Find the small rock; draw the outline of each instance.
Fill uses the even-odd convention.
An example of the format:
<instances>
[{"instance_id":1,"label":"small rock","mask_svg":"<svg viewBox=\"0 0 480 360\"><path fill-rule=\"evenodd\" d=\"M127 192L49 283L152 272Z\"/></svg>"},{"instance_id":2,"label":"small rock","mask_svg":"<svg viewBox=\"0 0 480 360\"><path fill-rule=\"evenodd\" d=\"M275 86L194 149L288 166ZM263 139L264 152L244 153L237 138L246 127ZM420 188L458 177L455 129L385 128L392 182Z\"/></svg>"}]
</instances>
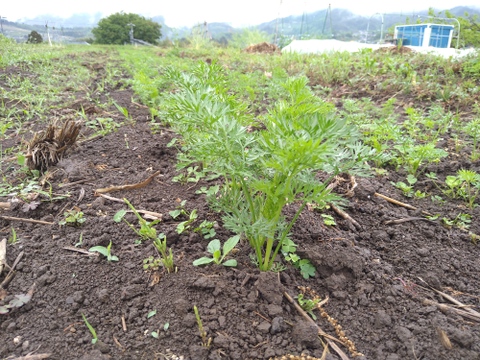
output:
<instances>
[{"instance_id":1,"label":"small rock","mask_svg":"<svg viewBox=\"0 0 480 360\"><path fill-rule=\"evenodd\" d=\"M85 297L82 291L76 291L75 293L74 291L73 298L74 302L81 304L84 302L85 298Z\"/></svg>"},{"instance_id":2,"label":"small rock","mask_svg":"<svg viewBox=\"0 0 480 360\"><path fill-rule=\"evenodd\" d=\"M272 317L274 317L283 313L283 309L281 306L273 304L271 304L267 306L267 308L268 314Z\"/></svg>"},{"instance_id":3,"label":"small rock","mask_svg":"<svg viewBox=\"0 0 480 360\"><path fill-rule=\"evenodd\" d=\"M264 321L258 325L257 328L261 333L269 333L271 326L270 322Z\"/></svg>"},{"instance_id":4,"label":"small rock","mask_svg":"<svg viewBox=\"0 0 480 360\"><path fill-rule=\"evenodd\" d=\"M209 277L202 276L195 281L192 286L196 288L207 290L213 289L215 288L215 284L212 279L208 278Z\"/></svg>"},{"instance_id":5,"label":"small rock","mask_svg":"<svg viewBox=\"0 0 480 360\"><path fill-rule=\"evenodd\" d=\"M208 355L209 351L209 349L205 347L198 345L192 345L189 347L189 351L192 359L206 359Z\"/></svg>"},{"instance_id":6,"label":"small rock","mask_svg":"<svg viewBox=\"0 0 480 360\"><path fill-rule=\"evenodd\" d=\"M14 322L10 322L7 327L6 330L8 332L13 332L16 328L16 323Z\"/></svg>"},{"instance_id":7,"label":"small rock","mask_svg":"<svg viewBox=\"0 0 480 360\"><path fill-rule=\"evenodd\" d=\"M274 348L270 347L267 347L266 351L265 349L264 357L265 359L269 359L274 357L276 356L276 352L275 352Z\"/></svg>"},{"instance_id":8,"label":"small rock","mask_svg":"<svg viewBox=\"0 0 480 360\"><path fill-rule=\"evenodd\" d=\"M274 335L283 331L285 327L284 319L281 317L275 317L272 321L270 332L273 336Z\"/></svg>"},{"instance_id":9,"label":"small rock","mask_svg":"<svg viewBox=\"0 0 480 360\"><path fill-rule=\"evenodd\" d=\"M226 320L225 316L222 315L218 317L219 326L222 328L224 327Z\"/></svg>"},{"instance_id":10,"label":"small rock","mask_svg":"<svg viewBox=\"0 0 480 360\"><path fill-rule=\"evenodd\" d=\"M409 330L405 327L401 326L397 326L395 330L396 334L400 341L404 343L408 343L409 341L413 336L413 335L410 330Z\"/></svg>"},{"instance_id":11,"label":"small rock","mask_svg":"<svg viewBox=\"0 0 480 360\"><path fill-rule=\"evenodd\" d=\"M228 348L230 341L227 337L222 335L219 335L214 338L213 343L214 345L219 347L222 348Z\"/></svg>"},{"instance_id":12,"label":"small rock","mask_svg":"<svg viewBox=\"0 0 480 360\"><path fill-rule=\"evenodd\" d=\"M102 289L97 292L97 296L100 302L105 303L109 302L110 297L109 292L107 289Z\"/></svg>"},{"instance_id":13,"label":"small rock","mask_svg":"<svg viewBox=\"0 0 480 360\"><path fill-rule=\"evenodd\" d=\"M29 345L30 345L28 340L27 340L23 342L22 345L22 349L23 351L27 351L29 347Z\"/></svg>"},{"instance_id":14,"label":"small rock","mask_svg":"<svg viewBox=\"0 0 480 360\"><path fill-rule=\"evenodd\" d=\"M83 355L79 360L108 360L111 358L107 356L102 354L100 350L96 349L93 350Z\"/></svg>"},{"instance_id":15,"label":"small rock","mask_svg":"<svg viewBox=\"0 0 480 360\"><path fill-rule=\"evenodd\" d=\"M144 291L144 286L140 285L131 285L123 288L121 294L121 299L125 301L132 299L137 296L141 295Z\"/></svg>"},{"instance_id":16,"label":"small rock","mask_svg":"<svg viewBox=\"0 0 480 360\"><path fill-rule=\"evenodd\" d=\"M318 330L316 326L300 319L294 326L292 332L294 341L302 346L314 349L322 347L322 345L318 337Z\"/></svg>"},{"instance_id":17,"label":"small rock","mask_svg":"<svg viewBox=\"0 0 480 360\"><path fill-rule=\"evenodd\" d=\"M110 350L108 345L103 342L99 340L94 344L95 349L97 349L103 354L105 354L109 352Z\"/></svg>"},{"instance_id":18,"label":"small rock","mask_svg":"<svg viewBox=\"0 0 480 360\"><path fill-rule=\"evenodd\" d=\"M284 287L279 283L277 274L273 272L261 272L255 284L255 287L265 300L266 300L271 304L281 305L283 298Z\"/></svg>"},{"instance_id":19,"label":"small rock","mask_svg":"<svg viewBox=\"0 0 480 360\"><path fill-rule=\"evenodd\" d=\"M392 322L391 318L384 310L380 310L376 313L375 318L375 327L377 328L381 328L385 326L390 326Z\"/></svg>"}]
</instances>

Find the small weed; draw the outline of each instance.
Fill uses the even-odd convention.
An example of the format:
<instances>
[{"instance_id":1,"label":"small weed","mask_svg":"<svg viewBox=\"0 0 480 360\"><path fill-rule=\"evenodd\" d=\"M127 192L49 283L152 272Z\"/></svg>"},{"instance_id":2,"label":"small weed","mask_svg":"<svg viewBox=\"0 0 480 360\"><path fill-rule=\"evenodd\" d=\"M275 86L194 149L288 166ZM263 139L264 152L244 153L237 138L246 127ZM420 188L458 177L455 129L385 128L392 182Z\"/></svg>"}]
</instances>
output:
<instances>
[{"instance_id":1,"label":"small weed","mask_svg":"<svg viewBox=\"0 0 480 360\"><path fill-rule=\"evenodd\" d=\"M460 229L465 230L469 228L471 221L471 215L463 213L459 213L454 219L450 219L446 217L442 217L442 221L446 227L450 228L454 226Z\"/></svg>"},{"instance_id":2,"label":"small weed","mask_svg":"<svg viewBox=\"0 0 480 360\"><path fill-rule=\"evenodd\" d=\"M157 249L161 256L161 262L168 273L174 272L175 268L174 267L174 260L172 250L170 247L167 252L167 243L166 236L162 233L161 233L153 241L155 248Z\"/></svg>"},{"instance_id":3,"label":"small weed","mask_svg":"<svg viewBox=\"0 0 480 360\"><path fill-rule=\"evenodd\" d=\"M336 223L333 217L333 216L326 214L321 214L321 215L323 219L324 224L328 226L336 226Z\"/></svg>"},{"instance_id":4,"label":"small weed","mask_svg":"<svg viewBox=\"0 0 480 360\"><path fill-rule=\"evenodd\" d=\"M143 260L143 269L146 271L158 271L159 269L162 265L162 261L160 258L156 258L152 256L149 257Z\"/></svg>"},{"instance_id":5,"label":"small weed","mask_svg":"<svg viewBox=\"0 0 480 360\"><path fill-rule=\"evenodd\" d=\"M199 166L194 166L196 167L188 167L185 172L183 172L176 176L172 178L173 183L174 182L178 182L184 185L185 184L190 182L195 183L196 183L205 176L203 172L202 171L198 171Z\"/></svg>"},{"instance_id":6,"label":"small weed","mask_svg":"<svg viewBox=\"0 0 480 360\"><path fill-rule=\"evenodd\" d=\"M300 270L300 272L304 279L308 279L315 276L315 272L316 270L312 263L307 259L301 259L297 254L293 253L290 253L285 256L285 259L289 262L295 267Z\"/></svg>"},{"instance_id":7,"label":"small weed","mask_svg":"<svg viewBox=\"0 0 480 360\"><path fill-rule=\"evenodd\" d=\"M296 298L299 304L302 308L306 312L315 320L317 319L316 315L312 311L317 308L317 304L320 302L320 298L313 300L304 298L304 294L300 293L301 294L298 294Z\"/></svg>"},{"instance_id":8,"label":"small weed","mask_svg":"<svg viewBox=\"0 0 480 360\"><path fill-rule=\"evenodd\" d=\"M18 241L16 232L14 228L12 226L11 231L11 233L8 239L8 243L11 244L16 244L17 240Z\"/></svg>"},{"instance_id":9,"label":"small weed","mask_svg":"<svg viewBox=\"0 0 480 360\"><path fill-rule=\"evenodd\" d=\"M127 211L123 209L119 211L114 215L113 220L118 223L123 220L142 240L152 239L153 240L157 238L157 233L154 227L161 220L156 220L149 222L142 218L142 217L131 203L124 197L124 202L129 206L132 211L136 216L138 220L141 228L137 230L132 224L127 221L124 217L126 215Z\"/></svg>"},{"instance_id":10,"label":"small weed","mask_svg":"<svg viewBox=\"0 0 480 360\"><path fill-rule=\"evenodd\" d=\"M119 261L118 257L114 255L111 254L112 241L111 240L109 244L107 247L101 246L95 246L89 249L89 252L97 252L101 254L106 257L108 262L114 262Z\"/></svg>"},{"instance_id":11,"label":"small weed","mask_svg":"<svg viewBox=\"0 0 480 360\"><path fill-rule=\"evenodd\" d=\"M207 347L205 348L210 348L211 344L212 338L207 338L207 334L203 327L203 324L201 318L199 314L198 308L194 304L194 311L200 336L202 339L202 346Z\"/></svg>"},{"instance_id":12,"label":"small weed","mask_svg":"<svg viewBox=\"0 0 480 360\"><path fill-rule=\"evenodd\" d=\"M201 233L202 235L205 239L209 239L215 237L216 233L215 228L214 230L215 223L210 221L204 220L198 227L194 229L194 232Z\"/></svg>"},{"instance_id":13,"label":"small weed","mask_svg":"<svg viewBox=\"0 0 480 360\"><path fill-rule=\"evenodd\" d=\"M169 213L172 218L175 219L181 215L187 216L188 220L183 221L178 224L176 230L179 235L185 231L190 229L192 224L197 218L198 217L197 210L195 209L190 212L187 211L185 207L186 201L187 200L182 200L176 210L170 211Z\"/></svg>"},{"instance_id":14,"label":"small weed","mask_svg":"<svg viewBox=\"0 0 480 360\"><path fill-rule=\"evenodd\" d=\"M212 257L203 257L196 260L193 263L194 266L197 266L209 264L213 262L218 265L222 264L222 265L226 266L233 267L237 266L237 261L234 259L230 259L224 262L223 261L227 255L231 252L240 240L240 235L237 235L230 238L224 243L223 250L223 255L222 253L220 240L217 239L211 240L207 247L207 251L212 254Z\"/></svg>"},{"instance_id":15,"label":"small weed","mask_svg":"<svg viewBox=\"0 0 480 360\"><path fill-rule=\"evenodd\" d=\"M95 330L91 324L88 321L85 315L82 312L82 317L86 325L92 336L91 344L96 344L98 340L98 338Z\"/></svg>"},{"instance_id":16,"label":"small weed","mask_svg":"<svg viewBox=\"0 0 480 360\"><path fill-rule=\"evenodd\" d=\"M83 213L79 208L75 207L73 209L69 210L64 213L64 219L59 222L59 226L60 225L79 226L85 222L86 220Z\"/></svg>"}]
</instances>

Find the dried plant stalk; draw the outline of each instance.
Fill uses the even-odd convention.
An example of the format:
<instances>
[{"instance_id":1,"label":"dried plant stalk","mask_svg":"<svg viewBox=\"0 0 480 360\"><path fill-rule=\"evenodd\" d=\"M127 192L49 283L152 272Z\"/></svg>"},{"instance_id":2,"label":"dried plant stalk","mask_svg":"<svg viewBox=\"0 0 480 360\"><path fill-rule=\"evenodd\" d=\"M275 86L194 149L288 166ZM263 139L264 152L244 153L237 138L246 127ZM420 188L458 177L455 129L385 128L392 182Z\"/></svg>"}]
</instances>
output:
<instances>
[{"instance_id":1,"label":"dried plant stalk","mask_svg":"<svg viewBox=\"0 0 480 360\"><path fill-rule=\"evenodd\" d=\"M73 120L67 120L62 127L57 127L55 123L49 124L46 130L35 133L33 139L28 143L26 159L27 157L27 166L32 170L38 170L43 173L51 166L56 165L63 157L66 151L75 145L78 136L80 131L81 125Z\"/></svg>"}]
</instances>

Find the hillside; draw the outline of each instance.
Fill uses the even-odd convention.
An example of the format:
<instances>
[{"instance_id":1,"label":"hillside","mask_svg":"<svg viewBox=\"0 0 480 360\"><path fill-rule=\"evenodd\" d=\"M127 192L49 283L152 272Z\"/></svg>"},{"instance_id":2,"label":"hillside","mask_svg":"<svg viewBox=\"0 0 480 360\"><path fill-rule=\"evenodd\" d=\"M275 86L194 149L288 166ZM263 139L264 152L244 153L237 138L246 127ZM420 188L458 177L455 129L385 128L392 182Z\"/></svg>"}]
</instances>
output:
<instances>
[{"instance_id":1,"label":"hillside","mask_svg":"<svg viewBox=\"0 0 480 360\"><path fill-rule=\"evenodd\" d=\"M281 38L333 38L341 40L354 40L365 41L367 26L369 30L369 42L379 38L382 20L379 14L370 17L360 16L344 9L334 9L330 11L324 10L296 16L290 16L259 24L255 27L269 34L277 34ZM45 25L48 24L51 36L65 42L72 42L85 38L92 37L91 30L101 18L101 13L92 14L80 13L67 18L62 18L50 15L44 15L31 19L27 19L20 23L4 21L4 32L6 36L13 38L20 42L25 41L30 31L35 30L42 35L46 35ZM226 23L208 23L208 33L212 38L221 43L226 43L234 32L242 31L242 28L235 28ZM412 14L383 14L384 26L385 33L395 25L415 21L419 16L425 18L428 14L428 10ZM151 18L162 25L162 39L179 39L186 38L191 34L192 28L187 27L177 28L172 28L167 25L164 17L160 15ZM459 6L448 10L456 16L463 16L466 12L470 15L480 15L480 8Z\"/></svg>"}]
</instances>

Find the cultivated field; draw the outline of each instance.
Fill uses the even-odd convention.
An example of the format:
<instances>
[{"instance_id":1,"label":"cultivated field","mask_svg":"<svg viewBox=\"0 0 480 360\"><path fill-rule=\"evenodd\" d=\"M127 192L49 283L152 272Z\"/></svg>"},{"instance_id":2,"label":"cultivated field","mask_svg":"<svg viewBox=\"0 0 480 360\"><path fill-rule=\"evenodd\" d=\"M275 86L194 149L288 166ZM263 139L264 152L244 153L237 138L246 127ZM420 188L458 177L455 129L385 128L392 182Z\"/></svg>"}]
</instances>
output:
<instances>
[{"instance_id":1,"label":"cultivated field","mask_svg":"<svg viewBox=\"0 0 480 360\"><path fill-rule=\"evenodd\" d=\"M480 181L480 64L478 56L455 60L412 53L402 48L388 51L311 55L248 53L226 48L55 47L16 45L0 37L0 137L1 163L0 204L0 240L5 239L6 266L1 265L3 247L0 245L0 359L31 355L25 359L338 359L480 359L479 201Z\"/></svg>"}]
</instances>

